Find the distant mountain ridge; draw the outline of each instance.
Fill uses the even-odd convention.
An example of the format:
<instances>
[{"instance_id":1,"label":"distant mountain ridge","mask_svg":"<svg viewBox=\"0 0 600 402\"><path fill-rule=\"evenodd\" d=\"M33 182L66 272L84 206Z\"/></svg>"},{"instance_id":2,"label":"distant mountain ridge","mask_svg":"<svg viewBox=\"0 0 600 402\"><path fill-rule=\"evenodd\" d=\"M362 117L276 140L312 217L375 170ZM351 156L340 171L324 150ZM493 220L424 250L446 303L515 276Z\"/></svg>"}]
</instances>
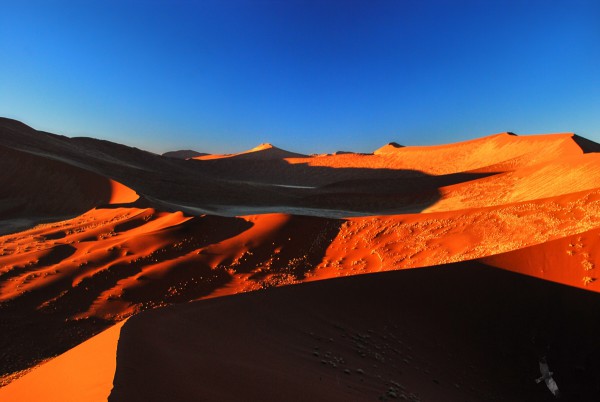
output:
<instances>
[{"instance_id":1,"label":"distant mountain ridge","mask_svg":"<svg viewBox=\"0 0 600 402\"><path fill-rule=\"evenodd\" d=\"M178 150L174 151L169 151L162 154L162 156L167 157L181 159L190 159L196 157L210 155L207 153L202 153L192 150Z\"/></svg>"}]
</instances>

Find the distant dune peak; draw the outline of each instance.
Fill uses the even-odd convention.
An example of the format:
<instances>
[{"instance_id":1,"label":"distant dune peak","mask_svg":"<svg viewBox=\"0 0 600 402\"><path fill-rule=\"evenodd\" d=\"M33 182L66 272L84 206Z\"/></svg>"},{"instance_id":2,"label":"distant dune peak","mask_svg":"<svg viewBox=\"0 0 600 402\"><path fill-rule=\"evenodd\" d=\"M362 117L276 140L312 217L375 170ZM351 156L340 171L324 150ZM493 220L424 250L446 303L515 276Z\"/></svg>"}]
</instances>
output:
<instances>
[{"instance_id":1,"label":"distant dune peak","mask_svg":"<svg viewBox=\"0 0 600 402\"><path fill-rule=\"evenodd\" d=\"M378 149L373 153L378 154L384 154L391 153L405 147L395 142L389 142L389 143Z\"/></svg>"},{"instance_id":2,"label":"distant dune peak","mask_svg":"<svg viewBox=\"0 0 600 402\"><path fill-rule=\"evenodd\" d=\"M248 151L249 152L254 152L272 149L280 149L270 144L272 143L263 143L255 147Z\"/></svg>"},{"instance_id":3,"label":"distant dune peak","mask_svg":"<svg viewBox=\"0 0 600 402\"><path fill-rule=\"evenodd\" d=\"M306 155L292 152L279 148L275 146L270 143L263 143L247 151L232 155L232 157L244 159L269 159L300 158L306 157Z\"/></svg>"}]
</instances>

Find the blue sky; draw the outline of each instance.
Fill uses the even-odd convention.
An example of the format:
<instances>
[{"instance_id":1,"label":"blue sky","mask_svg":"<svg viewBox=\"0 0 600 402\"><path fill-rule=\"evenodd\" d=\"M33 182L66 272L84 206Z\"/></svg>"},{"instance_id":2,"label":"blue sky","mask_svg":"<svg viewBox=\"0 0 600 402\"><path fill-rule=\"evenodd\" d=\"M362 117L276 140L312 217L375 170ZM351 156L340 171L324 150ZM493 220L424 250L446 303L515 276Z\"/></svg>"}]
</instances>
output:
<instances>
[{"instance_id":1,"label":"blue sky","mask_svg":"<svg viewBox=\"0 0 600 402\"><path fill-rule=\"evenodd\" d=\"M409 146L454 142L499 132L534 133L572 131L600 143L600 1L479 1L355 0L333 1L287 0L115 1L3 0L0 16L0 115L18 119L36 128L66 135L103 138L157 152L185 148L214 153L242 151L266 141L293 151L312 153L345 150L369 152L392 140Z\"/></svg>"}]
</instances>

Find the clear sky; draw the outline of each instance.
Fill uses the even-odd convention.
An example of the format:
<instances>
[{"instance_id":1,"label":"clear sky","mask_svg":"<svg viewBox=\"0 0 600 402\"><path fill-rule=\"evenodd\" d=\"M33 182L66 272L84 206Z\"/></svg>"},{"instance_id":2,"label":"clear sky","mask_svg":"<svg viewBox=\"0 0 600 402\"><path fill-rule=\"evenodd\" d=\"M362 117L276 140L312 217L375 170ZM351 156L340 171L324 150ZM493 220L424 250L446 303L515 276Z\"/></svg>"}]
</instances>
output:
<instances>
[{"instance_id":1,"label":"clear sky","mask_svg":"<svg viewBox=\"0 0 600 402\"><path fill-rule=\"evenodd\" d=\"M266 141L293 151L312 153L348 150L367 153L392 140L409 146L454 142L499 132L534 133L572 131L600 143L600 0L539 1L315 0L229 0L167 1L99 0L61 1L0 0L0 116L15 118L39 129L67 135L103 138L157 152L185 148L214 153L242 151Z\"/></svg>"}]
</instances>

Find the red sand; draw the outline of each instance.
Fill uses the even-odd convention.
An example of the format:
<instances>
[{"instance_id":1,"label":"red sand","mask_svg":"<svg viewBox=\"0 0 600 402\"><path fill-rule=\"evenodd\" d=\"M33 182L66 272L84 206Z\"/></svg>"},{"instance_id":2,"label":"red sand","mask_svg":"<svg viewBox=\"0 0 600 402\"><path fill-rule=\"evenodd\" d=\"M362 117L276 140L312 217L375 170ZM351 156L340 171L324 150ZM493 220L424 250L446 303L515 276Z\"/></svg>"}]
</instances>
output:
<instances>
[{"instance_id":1,"label":"red sand","mask_svg":"<svg viewBox=\"0 0 600 402\"><path fill-rule=\"evenodd\" d=\"M58 402L106 401L112 389L112 385L117 363L115 357L121 329L126 320L95 336L58 357L39 367L26 376L6 387L0 389L0 399L8 401L35 401Z\"/></svg>"},{"instance_id":2,"label":"red sand","mask_svg":"<svg viewBox=\"0 0 600 402\"><path fill-rule=\"evenodd\" d=\"M64 215L73 216L0 237L0 315L6 323L1 345L7 355L1 376L7 378L63 351L112 324L148 308L286 285L346 276L475 260L497 267L600 293L596 272L600 257L596 251L600 227L600 161L595 144L570 134L519 137L505 133L456 144L427 147L404 147L386 146L371 155L347 154L308 157L265 145L244 153L222 157L200 157L195 160L165 160L111 143L41 136L31 129L0 121L0 134L11 132L0 150L12 175L0 183L6 194L0 206L6 217L36 220ZM246 196L250 207L266 206L279 213L230 217L188 215L194 208L219 210L220 206L208 203L222 198L236 201L232 208L243 208ZM306 395L330 395L331 386L313 386ZM337 219L342 210L363 211L362 216ZM202 189L206 194L195 199L196 187L201 181L216 184ZM24 138L22 150L11 143L16 131ZM218 400L222 387L216 386L206 391ZM412 213L385 215L389 207ZM164 209L184 204L188 213ZM182 171L191 173L189 194ZM24 224L7 220L6 231ZM43 325L49 329L47 334L30 331ZM292 370L280 375L289 379L299 374ZM143 182L135 174L152 171ZM277 333L285 322L273 322ZM274 364L268 375L282 371ZM78 159L78 152L90 156L84 161ZM203 321L215 326L214 317ZM322 216L302 216L302 211ZM105 179L116 171L118 178ZM331 318L343 312L330 311ZM289 215L290 208L301 214Z\"/></svg>"}]
</instances>

